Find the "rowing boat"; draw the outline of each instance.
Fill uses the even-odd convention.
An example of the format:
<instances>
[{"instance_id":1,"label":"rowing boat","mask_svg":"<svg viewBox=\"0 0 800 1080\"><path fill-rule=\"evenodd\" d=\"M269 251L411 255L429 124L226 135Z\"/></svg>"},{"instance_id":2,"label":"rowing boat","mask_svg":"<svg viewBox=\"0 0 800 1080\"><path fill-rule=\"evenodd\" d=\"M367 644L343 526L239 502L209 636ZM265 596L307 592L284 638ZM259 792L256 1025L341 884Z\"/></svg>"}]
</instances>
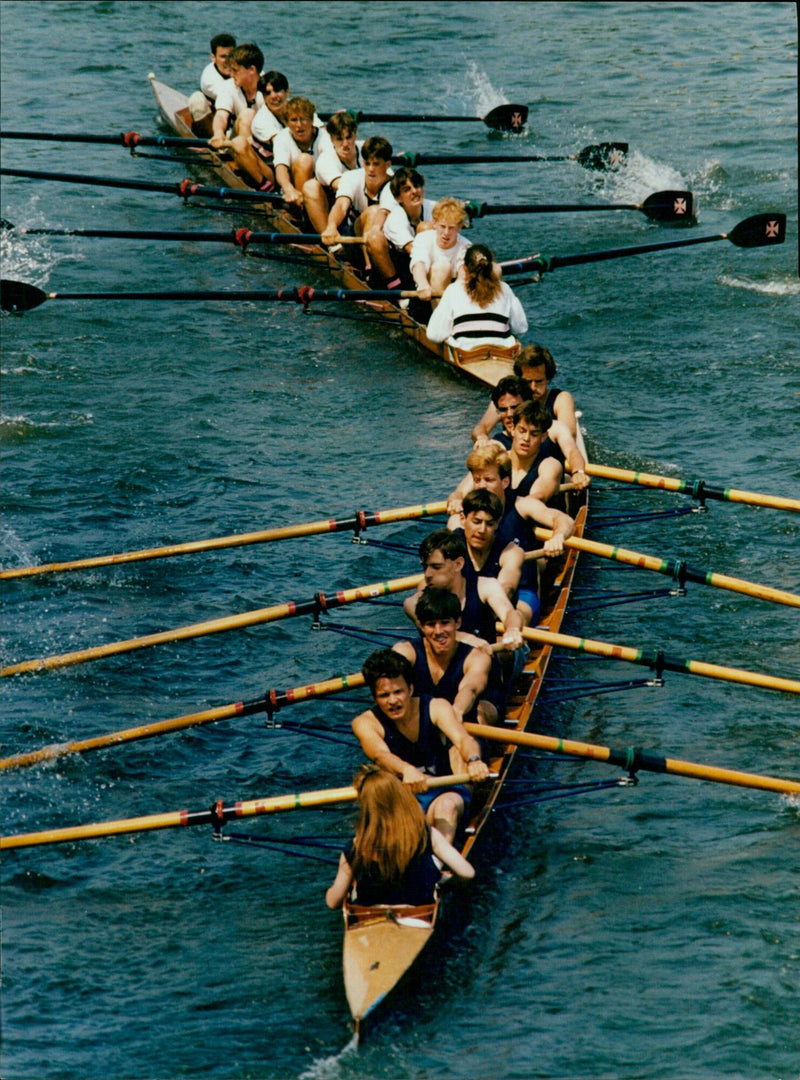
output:
<instances>
[{"instance_id":1,"label":"rowing boat","mask_svg":"<svg viewBox=\"0 0 800 1080\"><path fill-rule=\"evenodd\" d=\"M424 325L419 323L406 311L385 300L358 301L384 321L388 328L400 330L426 352L475 381L493 387L505 376L512 374L515 348L483 347L471 350L461 350L447 343L433 343L427 336ZM187 96L161 82L151 72L149 79L163 122L179 136L192 137L196 134L192 128ZM313 264L328 271L348 289L365 290L370 288L353 266L341 260L321 245L298 244L292 246ZM225 187L247 189L247 184L235 170L212 151L202 149L189 151L195 161L212 168ZM287 211L271 203L257 204L263 211L271 228L275 231L287 234L302 232L301 223Z\"/></svg>"}]
</instances>

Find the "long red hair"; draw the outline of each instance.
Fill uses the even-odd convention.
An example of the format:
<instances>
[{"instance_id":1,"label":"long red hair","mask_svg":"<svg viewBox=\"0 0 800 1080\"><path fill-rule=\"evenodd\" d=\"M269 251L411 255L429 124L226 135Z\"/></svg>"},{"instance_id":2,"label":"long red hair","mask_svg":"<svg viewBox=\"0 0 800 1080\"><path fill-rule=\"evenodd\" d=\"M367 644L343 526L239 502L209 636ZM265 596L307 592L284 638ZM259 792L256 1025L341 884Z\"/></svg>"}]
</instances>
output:
<instances>
[{"instance_id":1,"label":"long red hair","mask_svg":"<svg viewBox=\"0 0 800 1080\"><path fill-rule=\"evenodd\" d=\"M423 812L418 802L407 786L393 774L375 765L361 765L352 782L357 790L360 810L354 842L353 876L358 880L359 874L369 869L388 882L395 882L401 879L413 858L424 851L428 842L428 831Z\"/></svg>"}]
</instances>

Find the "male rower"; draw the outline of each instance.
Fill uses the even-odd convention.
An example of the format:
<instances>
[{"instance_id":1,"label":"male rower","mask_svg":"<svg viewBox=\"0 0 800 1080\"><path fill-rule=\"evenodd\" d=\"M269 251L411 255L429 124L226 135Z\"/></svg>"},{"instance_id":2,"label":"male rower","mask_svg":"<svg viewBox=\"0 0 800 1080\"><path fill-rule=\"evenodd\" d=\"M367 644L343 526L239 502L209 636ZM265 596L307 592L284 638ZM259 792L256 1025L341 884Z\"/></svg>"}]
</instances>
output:
<instances>
[{"instance_id":1,"label":"male rower","mask_svg":"<svg viewBox=\"0 0 800 1080\"><path fill-rule=\"evenodd\" d=\"M399 288L400 284L390 256L388 242L383 231L383 224L396 203L390 187L392 148L388 140L380 136L373 136L365 141L361 149L362 167L345 172L339 180L335 199L322 234L322 242L329 246L338 243L345 234L365 237L368 259L374 272L371 276L376 284L381 283L390 288Z\"/></svg>"},{"instance_id":2,"label":"male rower","mask_svg":"<svg viewBox=\"0 0 800 1080\"><path fill-rule=\"evenodd\" d=\"M466 567L468 555L465 540L448 529L439 529L425 537L420 546L419 553L424 573L424 583L415 594L405 600L403 607L406 613L417 625L416 609L424 587L433 586L447 589L455 594L461 604L461 630L491 644L497 641L496 622L504 624L502 642L505 649L516 651L522 644L521 629L522 619L497 579L472 574Z\"/></svg>"},{"instance_id":3,"label":"male rower","mask_svg":"<svg viewBox=\"0 0 800 1080\"><path fill-rule=\"evenodd\" d=\"M259 87L259 79L264 60L262 52L255 44L247 43L233 49L229 58L231 79L218 94L212 127L213 131L209 144L213 149L231 148L237 166L245 170L246 160L241 154L242 144L233 145L229 137L229 129L233 127L233 134L242 138L246 144L253 118L265 101Z\"/></svg>"},{"instance_id":4,"label":"male rower","mask_svg":"<svg viewBox=\"0 0 800 1080\"><path fill-rule=\"evenodd\" d=\"M389 648L372 653L363 664L362 672L373 697L373 706L354 719L351 727L367 757L397 776L416 794L426 813L426 820L452 841L470 797L470 789L463 785L427 794L427 777L467 772L473 782L480 782L488 777L488 768L482 760L479 744L464 728L450 703L441 698L413 697L413 669L407 658Z\"/></svg>"},{"instance_id":5,"label":"male rower","mask_svg":"<svg viewBox=\"0 0 800 1080\"><path fill-rule=\"evenodd\" d=\"M403 167L396 171L390 182L390 190L396 201L396 205L385 220L383 230L389 244L391 258L396 274L400 279L404 288L413 289L414 285L410 270L410 257L414 239L418 233L433 229L432 213L436 202L424 198L425 177L415 169Z\"/></svg>"},{"instance_id":6,"label":"male rower","mask_svg":"<svg viewBox=\"0 0 800 1080\"><path fill-rule=\"evenodd\" d=\"M357 123L353 115L344 110L333 114L326 123L326 129L332 144L330 148L321 152L315 164L314 176L305 182L303 189L305 211L314 231L322 233L326 228L331 207L334 203L341 178L345 172L356 170L362 166L361 149L363 141L357 141Z\"/></svg>"},{"instance_id":7,"label":"male rower","mask_svg":"<svg viewBox=\"0 0 800 1080\"><path fill-rule=\"evenodd\" d=\"M409 258L411 272L420 301L433 301L434 306L445 289L456 277L463 263L465 253L471 243L459 234L469 220L463 202L451 197L444 197L437 202L432 211L433 229L418 233L413 242Z\"/></svg>"},{"instance_id":8,"label":"male rower","mask_svg":"<svg viewBox=\"0 0 800 1080\"><path fill-rule=\"evenodd\" d=\"M450 590L429 586L422 591L416 609L416 618L422 633L417 640L397 642L392 648L406 657L413 666L414 694L418 696L425 694L444 698L451 703L458 718L463 722L496 723L504 702L499 669L493 678L492 658L477 638L458 634L461 623L461 608L457 597Z\"/></svg>"},{"instance_id":9,"label":"male rower","mask_svg":"<svg viewBox=\"0 0 800 1080\"><path fill-rule=\"evenodd\" d=\"M210 62L204 69L201 76L200 89L191 94L188 100L188 106L192 119L192 127L196 134L207 137L211 134L211 119L216 106L216 100L219 93L229 81L231 76L229 65L230 54L237 44L235 38L227 33L220 33L211 38L210 45Z\"/></svg>"},{"instance_id":10,"label":"male rower","mask_svg":"<svg viewBox=\"0 0 800 1080\"><path fill-rule=\"evenodd\" d=\"M317 120L315 104L305 97L295 96L286 102L286 128L275 137L273 143L273 166L276 182L282 191L284 200L288 205L302 209L304 205L303 189L306 182L313 177L316 162L322 153L332 147L330 136Z\"/></svg>"},{"instance_id":11,"label":"male rower","mask_svg":"<svg viewBox=\"0 0 800 1080\"><path fill-rule=\"evenodd\" d=\"M561 422L574 438L578 435L574 401L571 394L550 385L556 373L556 364L549 350L541 345L532 344L522 347L514 363L514 374L528 383L534 399L543 400L553 419ZM488 435L501 418L491 404L473 430L473 441Z\"/></svg>"},{"instance_id":12,"label":"male rower","mask_svg":"<svg viewBox=\"0 0 800 1080\"><path fill-rule=\"evenodd\" d=\"M249 135L241 134L235 136L230 144L239 166L258 190L271 191L275 185L273 166L273 142L276 136L284 130L286 122L285 110L289 94L289 85L286 76L276 71L269 71L260 76L259 85L263 98L263 104L255 113L250 124Z\"/></svg>"}]
</instances>

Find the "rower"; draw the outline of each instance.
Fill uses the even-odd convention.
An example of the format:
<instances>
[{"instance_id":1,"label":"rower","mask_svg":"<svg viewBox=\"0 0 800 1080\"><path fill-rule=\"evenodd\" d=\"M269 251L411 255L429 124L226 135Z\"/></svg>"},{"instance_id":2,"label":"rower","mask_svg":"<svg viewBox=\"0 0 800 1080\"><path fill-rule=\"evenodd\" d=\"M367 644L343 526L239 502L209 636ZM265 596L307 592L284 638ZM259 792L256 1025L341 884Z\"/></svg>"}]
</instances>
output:
<instances>
[{"instance_id":1,"label":"rower","mask_svg":"<svg viewBox=\"0 0 800 1080\"><path fill-rule=\"evenodd\" d=\"M389 141L379 135L366 139L361 149L362 167L347 171L340 177L336 192L336 197L321 237L324 244L331 246L341 241L343 235L363 236L366 241L367 254L374 271L372 283L384 282L389 288L399 288L401 282L396 277L383 227L384 222L396 203L390 187L392 148Z\"/></svg>"},{"instance_id":2,"label":"rower","mask_svg":"<svg viewBox=\"0 0 800 1080\"><path fill-rule=\"evenodd\" d=\"M390 182L390 190L396 201L396 205L390 212L383 225L383 231L389 243L391 257L394 268L404 288L413 289L414 285L410 270L410 255L414 239L417 234L433 228L432 213L435 201L424 198L425 177L415 169L404 167L396 171Z\"/></svg>"},{"instance_id":3,"label":"rower","mask_svg":"<svg viewBox=\"0 0 800 1080\"><path fill-rule=\"evenodd\" d=\"M249 135L238 135L231 142L231 146L242 169L259 190L271 191L275 185L273 166L273 140L285 127L285 107L290 92L287 77L278 71L269 71L260 76L259 84L264 102L252 118Z\"/></svg>"},{"instance_id":4,"label":"rower","mask_svg":"<svg viewBox=\"0 0 800 1080\"><path fill-rule=\"evenodd\" d=\"M316 162L323 152L332 148L330 137L321 124L317 122L315 104L306 98L297 95L286 102L286 128L274 137L273 144L273 167L277 185L282 189L284 201L288 204L302 209L304 205L303 190L305 183L313 177Z\"/></svg>"},{"instance_id":5,"label":"rower","mask_svg":"<svg viewBox=\"0 0 800 1080\"><path fill-rule=\"evenodd\" d=\"M549 385L556 372L556 364L549 350L537 344L523 346L514 362L514 375L525 380L529 385L533 398L543 400L552 417L564 424L574 438L578 435L574 401L572 394ZM473 442L487 435L500 420L497 410L490 405L479 422L473 430Z\"/></svg>"},{"instance_id":6,"label":"rower","mask_svg":"<svg viewBox=\"0 0 800 1080\"><path fill-rule=\"evenodd\" d=\"M236 45L235 37L227 33L220 33L211 38L210 45L210 62L203 70L200 81L200 89L191 94L188 100L188 106L192 119L192 127L195 134L205 137L211 136L212 115L215 110L218 93L231 78L229 63L230 54Z\"/></svg>"},{"instance_id":7,"label":"rower","mask_svg":"<svg viewBox=\"0 0 800 1080\"><path fill-rule=\"evenodd\" d=\"M474 868L436 827L428 825L419 803L405 785L392 773L375 765L361 765L353 780L359 803L359 815L354 838L340 856L336 877L326 892L326 905L332 909L340 908L348 897L356 904L367 906L405 904L416 906L433 903L436 897L436 888L442 876L442 867L446 867L463 879L474 878Z\"/></svg>"},{"instance_id":8,"label":"rower","mask_svg":"<svg viewBox=\"0 0 800 1080\"><path fill-rule=\"evenodd\" d=\"M410 255L411 272L421 301L438 303L433 297L439 297L456 277L463 263L465 254L471 243L459 234L469 218L462 202L452 197L444 197L436 203L432 212L434 229L419 233L414 239Z\"/></svg>"},{"instance_id":9,"label":"rower","mask_svg":"<svg viewBox=\"0 0 800 1080\"><path fill-rule=\"evenodd\" d=\"M315 165L314 176L304 183L303 190L305 211L314 231L321 233L326 229L331 206L335 200L340 180L344 173L360 168L362 164L360 151L364 141L357 141L357 122L351 113L343 111L332 114L325 127L333 146L320 154Z\"/></svg>"},{"instance_id":10,"label":"rower","mask_svg":"<svg viewBox=\"0 0 800 1080\"><path fill-rule=\"evenodd\" d=\"M525 626L531 625L540 610L538 565L524 558L525 553L541 547L544 558L549 559L563 555L564 541L572 535L575 525L574 519L560 510L547 505L539 498L530 495L513 500L507 497L511 478L511 456L497 443L493 441L474 448L467 460L468 475L459 487L472 487L462 496L456 490L448 504L448 527L457 532L462 526L475 571L482 574L495 574L515 604ZM533 529L536 523L552 530L552 535L542 546L536 539ZM491 524L500 510L499 522L492 531Z\"/></svg>"},{"instance_id":11,"label":"rower","mask_svg":"<svg viewBox=\"0 0 800 1080\"><path fill-rule=\"evenodd\" d=\"M521 304L510 288L502 279L502 274L490 248L482 244L469 246L464 255L463 266L458 278L445 288L441 300L430 318L426 332L429 340L436 342L446 341L455 347L466 350L487 346L516 350L520 346L516 338L528 330L527 318Z\"/></svg>"},{"instance_id":12,"label":"rower","mask_svg":"<svg viewBox=\"0 0 800 1080\"><path fill-rule=\"evenodd\" d=\"M488 777L488 768L481 759L480 746L462 725L449 702L439 698L413 696L413 669L407 658L390 649L382 649L369 655L361 671L373 697L373 706L352 720L352 729L367 757L400 778L419 799L429 824L439 829L451 842L470 798L470 789L463 785L428 793L426 777L468 773L472 781L479 782Z\"/></svg>"},{"instance_id":13,"label":"rower","mask_svg":"<svg viewBox=\"0 0 800 1080\"><path fill-rule=\"evenodd\" d=\"M237 156L237 148L232 146L229 136L229 128L233 126L235 135L248 138L252 121L258 109L263 105L264 99L259 87L259 77L264 61L262 52L255 44L247 43L233 49L228 60L232 78L218 93L212 126L212 136L208 143L213 149L231 148L238 167L245 167Z\"/></svg>"},{"instance_id":14,"label":"rower","mask_svg":"<svg viewBox=\"0 0 800 1080\"><path fill-rule=\"evenodd\" d=\"M414 693L442 697L451 703L459 721L495 724L503 709L504 700L499 669L493 670L492 657L479 639L458 633L461 622L461 608L457 597L450 590L429 586L422 591L416 609L416 618L422 634L418 640L397 642L392 648L408 659L413 666Z\"/></svg>"},{"instance_id":15,"label":"rower","mask_svg":"<svg viewBox=\"0 0 800 1080\"><path fill-rule=\"evenodd\" d=\"M496 622L502 623L504 630L502 641L505 648L512 651L518 650L523 644L521 634L522 620L500 583L493 578L479 576L467 569L468 552L464 539L447 529L439 529L427 536L420 545L419 553L424 573L424 583L416 593L406 599L403 606L406 613L417 625L416 608L424 587L432 585L447 589L457 596L461 609L461 630L493 644L497 639Z\"/></svg>"}]
</instances>

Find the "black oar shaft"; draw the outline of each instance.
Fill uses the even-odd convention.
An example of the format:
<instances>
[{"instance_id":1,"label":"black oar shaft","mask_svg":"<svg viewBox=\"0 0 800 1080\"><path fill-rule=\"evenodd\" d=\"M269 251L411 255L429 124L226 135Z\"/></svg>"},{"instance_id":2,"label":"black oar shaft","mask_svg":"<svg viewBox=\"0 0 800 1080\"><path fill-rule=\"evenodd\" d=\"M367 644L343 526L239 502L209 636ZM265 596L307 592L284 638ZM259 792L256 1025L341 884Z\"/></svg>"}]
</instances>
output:
<instances>
[{"instance_id":1,"label":"black oar shaft","mask_svg":"<svg viewBox=\"0 0 800 1080\"><path fill-rule=\"evenodd\" d=\"M185 199L195 196L253 202L282 199L282 195L268 194L249 190L201 185L187 179L177 183L162 183L133 179L124 179L90 176L82 174L62 173L1 167L0 175L24 178L135 190L150 191L177 195Z\"/></svg>"}]
</instances>

